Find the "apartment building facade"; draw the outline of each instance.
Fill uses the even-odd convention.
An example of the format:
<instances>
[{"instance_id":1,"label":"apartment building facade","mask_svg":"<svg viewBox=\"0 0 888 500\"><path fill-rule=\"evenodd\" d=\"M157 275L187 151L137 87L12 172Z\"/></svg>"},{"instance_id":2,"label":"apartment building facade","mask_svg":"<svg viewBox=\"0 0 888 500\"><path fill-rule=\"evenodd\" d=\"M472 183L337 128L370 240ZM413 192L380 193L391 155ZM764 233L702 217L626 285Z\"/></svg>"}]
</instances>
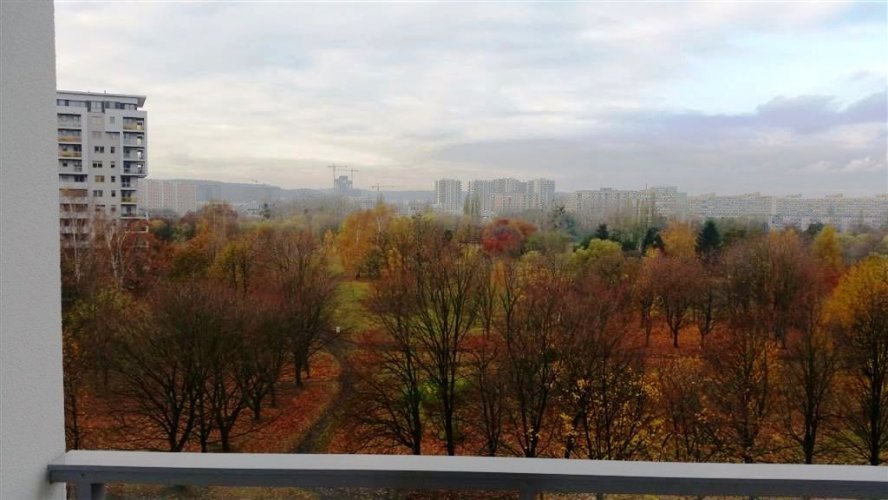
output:
<instances>
[{"instance_id":1,"label":"apartment building facade","mask_svg":"<svg viewBox=\"0 0 888 500\"><path fill-rule=\"evenodd\" d=\"M458 180L445 178L435 181L435 209L446 213L455 214L459 214L463 213L462 183Z\"/></svg>"},{"instance_id":2,"label":"apartment building facade","mask_svg":"<svg viewBox=\"0 0 888 500\"><path fill-rule=\"evenodd\" d=\"M98 213L109 219L129 219L142 217L137 196L139 180L147 175L147 114L142 108L147 97L138 95L66 91L58 91L56 97L59 187L60 193L60 223L63 236L86 231L86 222Z\"/></svg>"},{"instance_id":3,"label":"apartment building facade","mask_svg":"<svg viewBox=\"0 0 888 500\"><path fill-rule=\"evenodd\" d=\"M539 178L528 181L523 181L513 178L499 178L488 180L473 180L468 183L467 198L478 210L478 214L483 220L497 215L520 212L526 210L544 210L552 207L555 202L555 180Z\"/></svg>"},{"instance_id":4,"label":"apartment building facade","mask_svg":"<svg viewBox=\"0 0 888 500\"><path fill-rule=\"evenodd\" d=\"M529 208L536 209L545 210L553 206L555 202L555 181L551 179L538 178L528 181L527 186L528 200Z\"/></svg>"},{"instance_id":5,"label":"apartment building facade","mask_svg":"<svg viewBox=\"0 0 888 500\"><path fill-rule=\"evenodd\" d=\"M174 212L180 217L186 214L197 210L197 190L196 185L193 181L173 180L144 179L139 182L138 194L140 202L139 206L149 212L170 211Z\"/></svg>"}]
</instances>

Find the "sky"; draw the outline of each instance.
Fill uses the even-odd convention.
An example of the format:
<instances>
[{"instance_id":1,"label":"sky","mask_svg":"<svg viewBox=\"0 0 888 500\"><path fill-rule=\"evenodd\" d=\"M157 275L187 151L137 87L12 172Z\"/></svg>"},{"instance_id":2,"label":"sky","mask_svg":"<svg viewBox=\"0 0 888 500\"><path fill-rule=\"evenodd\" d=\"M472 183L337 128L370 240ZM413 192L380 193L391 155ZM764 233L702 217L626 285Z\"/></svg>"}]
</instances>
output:
<instances>
[{"instance_id":1,"label":"sky","mask_svg":"<svg viewBox=\"0 0 888 500\"><path fill-rule=\"evenodd\" d=\"M473 3L69 2L55 1L58 89L147 95L149 177L268 183L288 188L328 188L333 184L330 163L354 168L356 188L380 184L396 189L432 189L434 179L553 178L560 192L603 187L638 189L648 185L675 185L687 193L842 194L863 196L888 193L888 3L716 2Z\"/></svg>"}]
</instances>

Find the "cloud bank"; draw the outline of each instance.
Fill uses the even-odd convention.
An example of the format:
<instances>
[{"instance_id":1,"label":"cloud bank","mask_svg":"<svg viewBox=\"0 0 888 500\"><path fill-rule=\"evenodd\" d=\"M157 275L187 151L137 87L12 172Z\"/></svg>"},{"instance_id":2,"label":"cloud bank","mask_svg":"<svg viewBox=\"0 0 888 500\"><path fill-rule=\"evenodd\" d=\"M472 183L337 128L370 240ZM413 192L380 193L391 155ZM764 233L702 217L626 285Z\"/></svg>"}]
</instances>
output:
<instances>
[{"instance_id":1,"label":"cloud bank","mask_svg":"<svg viewBox=\"0 0 888 500\"><path fill-rule=\"evenodd\" d=\"M253 179L286 187L328 187L328 163L349 164L360 170L356 182L366 187L376 182L429 190L435 177L547 176L557 179L559 190L668 183L689 191L876 194L888 190L886 155L886 14L879 4L819 3L460 4L62 3L56 5L58 84L63 89L140 93L148 96L150 173L158 177L197 177L241 182Z\"/></svg>"}]
</instances>

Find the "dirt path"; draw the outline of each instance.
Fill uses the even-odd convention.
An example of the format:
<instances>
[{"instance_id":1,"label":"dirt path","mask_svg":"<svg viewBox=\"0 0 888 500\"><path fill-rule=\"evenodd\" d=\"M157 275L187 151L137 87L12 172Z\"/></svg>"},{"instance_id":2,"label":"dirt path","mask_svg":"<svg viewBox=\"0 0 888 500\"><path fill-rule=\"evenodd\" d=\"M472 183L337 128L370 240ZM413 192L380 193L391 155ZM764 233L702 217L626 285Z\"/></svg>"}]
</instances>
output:
<instances>
[{"instance_id":1,"label":"dirt path","mask_svg":"<svg viewBox=\"0 0 888 500\"><path fill-rule=\"evenodd\" d=\"M295 449L294 453L327 453L335 430L340 424L345 416L346 403L350 396L355 376L346 358L350 348L346 340L342 340L330 345L329 353L335 357L341 368L339 376L336 382L336 395L320 416L311 426Z\"/></svg>"}]
</instances>

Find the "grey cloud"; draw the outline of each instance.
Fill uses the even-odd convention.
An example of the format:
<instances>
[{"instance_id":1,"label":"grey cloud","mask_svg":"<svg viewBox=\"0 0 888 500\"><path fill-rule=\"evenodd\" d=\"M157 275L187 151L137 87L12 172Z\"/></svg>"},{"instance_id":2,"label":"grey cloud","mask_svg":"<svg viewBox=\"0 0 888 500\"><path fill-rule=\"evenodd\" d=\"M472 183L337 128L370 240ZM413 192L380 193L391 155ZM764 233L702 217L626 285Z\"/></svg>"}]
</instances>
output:
<instances>
[{"instance_id":1,"label":"grey cloud","mask_svg":"<svg viewBox=\"0 0 888 500\"><path fill-rule=\"evenodd\" d=\"M861 158L880 158L875 146L852 151L837 138L826 141L839 152L831 153L812 140L837 128L870 125L884 118L884 92L842 109L826 97L791 98L767 103L751 113L728 115L664 112L656 109L664 89L694 76L694 62L730 61L742 52L733 35L817 31L847 9L843 3L775 4L764 17L758 5L714 3L692 4L437 4L137 3L57 4L58 78L60 87L148 94L151 172L169 176L186 170L231 181L251 177L291 187L328 185L324 164L347 162L380 179L390 174L408 187L426 187L436 175L533 175L534 168L550 171L563 186L598 185L601 171L638 183L671 169L722 183L728 172L709 169L712 164L740 170L769 161L759 142L772 129L792 134L794 143L772 162L786 168L828 160L840 166ZM867 79L859 92L880 88ZM818 153L804 153L802 143Z\"/></svg>"},{"instance_id":2,"label":"grey cloud","mask_svg":"<svg viewBox=\"0 0 888 500\"><path fill-rule=\"evenodd\" d=\"M886 91L874 93L843 108L837 106L834 98L830 96L819 96L777 97L757 107L753 113L731 115L721 114L710 115L701 113L650 112L625 115L620 119L623 126L641 133L647 132L653 135L708 137L759 131L770 128L786 129L798 133L808 134L822 131L838 126L871 123L888 123L888 104Z\"/></svg>"},{"instance_id":3,"label":"grey cloud","mask_svg":"<svg viewBox=\"0 0 888 500\"><path fill-rule=\"evenodd\" d=\"M523 175L547 175L557 179L561 190L604 186L629 187L661 183L676 184L692 192L710 191L716 185L727 191L798 192L820 193L842 190L852 193L884 192L888 187L888 171L884 160L888 145L886 141L885 96L884 92L871 95L839 110L831 97L778 98L759 106L755 113L740 115L708 115L696 113L645 113L620 119L614 126L584 135L555 139L475 142L449 145L432 152L431 159L481 166L494 166Z\"/></svg>"}]
</instances>

